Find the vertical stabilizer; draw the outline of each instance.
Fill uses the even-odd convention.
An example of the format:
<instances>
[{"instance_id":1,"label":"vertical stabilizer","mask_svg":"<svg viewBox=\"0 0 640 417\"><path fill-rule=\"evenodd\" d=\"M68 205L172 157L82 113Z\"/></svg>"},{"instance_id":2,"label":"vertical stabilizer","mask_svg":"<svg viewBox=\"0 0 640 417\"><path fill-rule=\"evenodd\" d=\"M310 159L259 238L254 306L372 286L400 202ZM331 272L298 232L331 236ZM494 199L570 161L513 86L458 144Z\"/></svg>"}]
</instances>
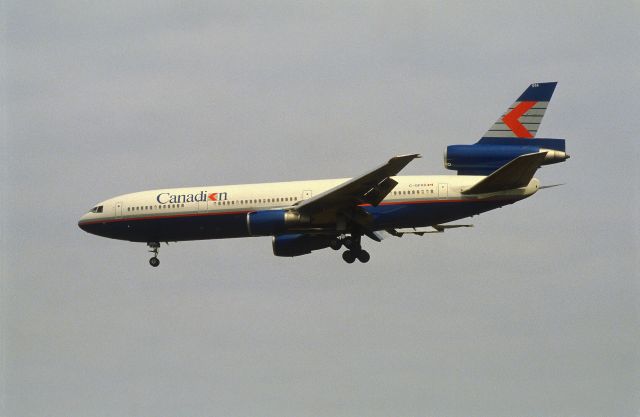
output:
<instances>
[{"instance_id":1,"label":"vertical stabilizer","mask_svg":"<svg viewBox=\"0 0 640 417\"><path fill-rule=\"evenodd\" d=\"M483 138L513 138L530 139L535 138L536 135L556 86L557 82L548 82L546 83L535 83L530 85L521 95L491 127L483 136Z\"/></svg>"}]
</instances>

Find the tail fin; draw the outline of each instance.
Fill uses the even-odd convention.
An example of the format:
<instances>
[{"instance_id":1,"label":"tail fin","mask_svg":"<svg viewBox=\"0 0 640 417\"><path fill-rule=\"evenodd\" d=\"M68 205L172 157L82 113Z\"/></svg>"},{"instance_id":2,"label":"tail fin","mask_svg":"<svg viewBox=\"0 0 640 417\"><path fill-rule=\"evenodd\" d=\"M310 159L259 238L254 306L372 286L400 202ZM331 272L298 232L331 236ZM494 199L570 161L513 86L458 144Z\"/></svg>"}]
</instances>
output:
<instances>
[{"instance_id":1,"label":"tail fin","mask_svg":"<svg viewBox=\"0 0 640 417\"><path fill-rule=\"evenodd\" d=\"M556 86L558 82L548 82L546 83L535 83L530 85L521 95L491 127L484 135L482 139L489 138L512 138L531 139L535 137Z\"/></svg>"}]
</instances>

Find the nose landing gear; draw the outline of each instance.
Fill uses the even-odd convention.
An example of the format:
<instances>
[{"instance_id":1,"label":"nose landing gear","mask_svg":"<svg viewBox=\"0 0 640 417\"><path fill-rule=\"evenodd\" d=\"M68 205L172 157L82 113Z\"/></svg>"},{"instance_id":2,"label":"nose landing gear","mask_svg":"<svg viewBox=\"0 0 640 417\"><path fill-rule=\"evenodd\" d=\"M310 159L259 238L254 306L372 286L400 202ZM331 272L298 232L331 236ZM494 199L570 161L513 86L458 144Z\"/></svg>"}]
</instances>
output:
<instances>
[{"instance_id":1,"label":"nose landing gear","mask_svg":"<svg viewBox=\"0 0 640 417\"><path fill-rule=\"evenodd\" d=\"M149 252L154 254L154 256L153 257L149 259L149 262L152 267L156 267L159 266L160 262L157 256L159 252L160 244L159 242L148 242L147 245L150 249Z\"/></svg>"}]
</instances>

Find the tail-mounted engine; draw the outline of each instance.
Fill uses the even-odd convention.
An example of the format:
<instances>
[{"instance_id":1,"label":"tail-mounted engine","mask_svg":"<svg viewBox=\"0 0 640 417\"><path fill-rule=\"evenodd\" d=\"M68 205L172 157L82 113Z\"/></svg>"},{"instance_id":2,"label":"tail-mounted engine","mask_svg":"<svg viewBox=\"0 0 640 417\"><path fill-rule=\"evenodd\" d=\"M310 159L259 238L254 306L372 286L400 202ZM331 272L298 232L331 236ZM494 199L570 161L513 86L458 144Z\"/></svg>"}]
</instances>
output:
<instances>
[{"instance_id":1,"label":"tail-mounted engine","mask_svg":"<svg viewBox=\"0 0 640 417\"><path fill-rule=\"evenodd\" d=\"M552 164L564 161L570 157L565 152L565 139L531 139L483 138L474 145L452 145L447 147L444 156L445 168L458 171L458 175L488 175L512 160L524 154L548 152L542 165Z\"/></svg>"}]
</instances>

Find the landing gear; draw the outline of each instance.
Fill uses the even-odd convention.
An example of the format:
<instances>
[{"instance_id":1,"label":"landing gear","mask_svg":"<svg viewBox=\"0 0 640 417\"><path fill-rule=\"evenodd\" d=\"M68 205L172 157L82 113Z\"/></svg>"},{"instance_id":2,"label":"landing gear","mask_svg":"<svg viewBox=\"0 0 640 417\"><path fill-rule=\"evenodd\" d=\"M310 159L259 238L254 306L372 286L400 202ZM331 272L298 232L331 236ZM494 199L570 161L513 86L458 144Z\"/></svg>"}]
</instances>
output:
<instances>
[{"instance_id":1,"label":"landing gear","mask_svg":"<svg viewBox=\"0 0 640 417\"><path fill-rule=\"evenodd\" d=\"M365 250L358 250L360 251L352 250L346 250L342 255L343 260L349 264L353 263L356 259L363 263L367 263L370 259L370 254Z\"/></svg>"},{"instance_id":2,"label":"landing gear","mask_svg":"<svg viewBox=\"0 0 640 417\"><path fill-rule=\"evenodd\" d=\"M154 256L153 257L149 259L149 263L152 267L156 267L159 266L160 262L157 256L159 252L160 244L159 242L148 242L147 245L150 248L149 252L154 254Z\"/></svg>"},{"instance_id":3,"label":"landing gear","mask_svg":"<svg viewBox=\"0 0 640 417\"><path fill-rule=\"evenodd\" d=\"M367 263L370 259L370 254L365 250L360 250L360 251L357 256L357 259L362 263Z\"/></svg>"},{"instance_id":4,"label":"landing gear","mask_svg":"<svg viewBox=\"0 0 640 417\"><path fill-rule=\"evenodd\" d=\"M356 259L363 263L367 263L370 259L370 254L365 250L361 249L361 235L353 234L352 236L342 239L342 243L347 249L342 255L343 260L349 264L353 263Z\"/></svg>"},{"instance_id":5,"label":"landing gear","mask_svg":"<svg viewBox=\"0 0 640 417\"><path fill-rule=\"evenodd\" d=\"M342 246L342 241L337 238L330 241L329 247L330 247L334 250L339 250Z\"/></svg>"},{"instance_id":6,"label":"landing gear","mask_svg":"<svg viewBox=\"0 0 640 417\"><path fill-rule=\"evenodd\" d=\"M344 261L350 264L354 262L356 258L356 257L353 251L349 250L345 250L347 251L343 252L342 257Z\"/></svg>"}]
</instances>

